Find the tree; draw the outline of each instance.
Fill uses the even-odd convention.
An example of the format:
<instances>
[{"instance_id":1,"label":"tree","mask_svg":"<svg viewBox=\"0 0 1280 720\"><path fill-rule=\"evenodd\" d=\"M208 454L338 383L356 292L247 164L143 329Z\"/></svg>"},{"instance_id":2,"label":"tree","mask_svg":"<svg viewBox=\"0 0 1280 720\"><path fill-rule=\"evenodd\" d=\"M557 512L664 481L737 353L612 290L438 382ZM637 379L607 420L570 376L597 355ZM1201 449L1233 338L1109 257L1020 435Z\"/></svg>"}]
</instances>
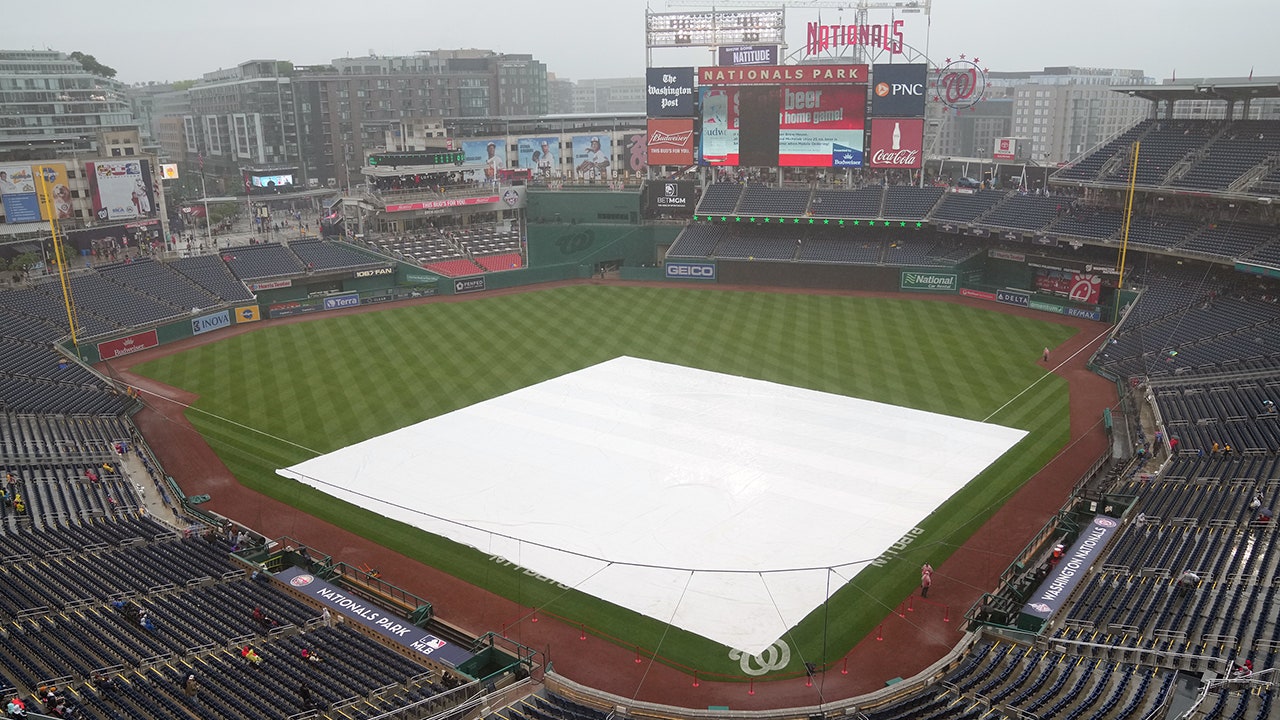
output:
<instances>
[{"instance_id":1,"label":"tree","mask_svg":"<svg viewBox=\"0 0 1280 720\"><path fill-rule=\"evenodd\" d=\"M96 59L93 55L77 51L70 53L70 58L79 62L86 71L92 74L107 78L114 78L118 72L115 69L100 63Z\"/></svg>"},{"instance_id":2,"label":"tree","mask_svg":"<svg viewBox=\"0 0 1280 720\"><path fill-rule=\"evenodd\" d=\"M171 85L173 91L183 91L192 87L197 82L194 80L183 80L174 82Z\"/></svg>"}]
</instances>

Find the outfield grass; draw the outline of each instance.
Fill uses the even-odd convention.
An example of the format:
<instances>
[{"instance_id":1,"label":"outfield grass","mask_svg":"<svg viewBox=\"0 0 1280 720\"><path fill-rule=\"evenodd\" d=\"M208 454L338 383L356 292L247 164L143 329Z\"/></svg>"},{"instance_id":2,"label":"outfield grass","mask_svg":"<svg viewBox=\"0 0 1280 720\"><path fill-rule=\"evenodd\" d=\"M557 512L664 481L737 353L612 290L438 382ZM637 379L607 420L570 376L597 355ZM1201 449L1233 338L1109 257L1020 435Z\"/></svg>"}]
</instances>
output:
<instances>
[{"instance_id":1,"label":"outfield grass","mask_svg":"<svg viewBox=\"0 0 1280 720\"><path fill-rule=\"evenodd\" d=\"M134 371L201 395L188 417L244 485L515 601L545 609L651 650L658 645L666 661L711 674L742 675L724 646L675 628L664 636L663 624L574 592L567 593L492 561L484 554L359 509L275 474L276 470L398 428L622 355L729 373L983 421L1045 374L1037 362L1041 348L1059 345L1074 332L1066 326L952 304L913 300L685 289L578 286L456 303L439 303L267 328L140 365ZM1067 442L1069 435L1067 383L1050 375L989 420L1030 432L1019 444L919 525L924 532L903 553L881 567L869 567L789 633L793 671L807 661L837 660L916 587L923 558L937 566ZM833 589L845 580L832 574Z\"/></svg>"}]
</instances>

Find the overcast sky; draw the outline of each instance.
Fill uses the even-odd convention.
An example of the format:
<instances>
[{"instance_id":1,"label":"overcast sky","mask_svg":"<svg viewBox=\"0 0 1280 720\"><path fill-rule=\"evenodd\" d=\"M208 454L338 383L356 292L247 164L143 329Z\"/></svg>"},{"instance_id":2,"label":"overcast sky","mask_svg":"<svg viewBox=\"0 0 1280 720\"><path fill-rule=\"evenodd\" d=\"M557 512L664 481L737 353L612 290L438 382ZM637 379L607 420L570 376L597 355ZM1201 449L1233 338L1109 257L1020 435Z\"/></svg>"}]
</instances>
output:
<instances>
[{"instance_id":1,"label":"overcast sky","mask_svg":"<svg viewBox=\"0 0 1280 720\"><path fill-rule=\"evenodd\" d=\"M0 48L80 50L117 69L124 82L181 80L251 59L280 59L311 65L346 56L409 54L424 49L471 47L534 55L558 76L572 79L641 76L645 65L643 0L508 0L364 2L360 0L125 0L62 0L55 4L4 0L0 12ZM991 70L1035 70L1052 64L1141 69L1156 79L1223 76L1280 75L1280 54L1274 44L1280 21L1280 0L1227 0L1217 3L1163 0L934 0L928 55L937 63L961 53L977 57ZM807 23L820 19L818 9L803 8L804 0L792 0L787 17L790 50L803 48ZM655 50L653 65L712 64L705 52ZM927 27L918 21L908 26L907 44L924 49ZM823 8L823 23L852 22L852 12ZM664 0L652 0L653 12L673 12ZM873 11L872 23L888 18Z\"/></svg>"}]
</instances>

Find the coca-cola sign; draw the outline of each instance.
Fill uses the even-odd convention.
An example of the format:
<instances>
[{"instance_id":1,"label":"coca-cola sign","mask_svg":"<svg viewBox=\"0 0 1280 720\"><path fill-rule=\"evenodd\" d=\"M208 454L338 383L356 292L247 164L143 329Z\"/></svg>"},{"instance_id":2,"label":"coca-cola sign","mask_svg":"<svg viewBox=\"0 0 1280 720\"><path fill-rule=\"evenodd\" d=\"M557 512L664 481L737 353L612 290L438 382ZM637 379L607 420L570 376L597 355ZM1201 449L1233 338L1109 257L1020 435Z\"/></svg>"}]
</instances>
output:
<instances>
[{"instance_id":1,"label":"coca-cola sign","mask_svg":"<svg viewBox=\"0 0 1280 720\"><path fill-rule=\"evenodd\" d=\"M919 169L922 165L922 153L924 120L917 118L872 118L871 123L871 131L867 154L869 167L874 168L909 169Z\"/></svg>"}]
</instances>

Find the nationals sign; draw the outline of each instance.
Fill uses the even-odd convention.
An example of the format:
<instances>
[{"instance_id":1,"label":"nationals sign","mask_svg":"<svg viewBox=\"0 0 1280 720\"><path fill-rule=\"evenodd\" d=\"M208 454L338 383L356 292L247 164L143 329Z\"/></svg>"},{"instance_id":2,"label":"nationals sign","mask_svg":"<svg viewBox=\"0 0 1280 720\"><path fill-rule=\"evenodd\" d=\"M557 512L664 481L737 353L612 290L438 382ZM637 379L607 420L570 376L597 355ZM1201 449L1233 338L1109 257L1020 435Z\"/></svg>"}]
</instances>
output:
<instances>
[{"instance_id":1,"label":"nationals sign","mask_svg":"<svg viewBox=\"0 0 1280 720\"><path fill-rule=\"evenodd\" d=\"M648 161L649 165L676 165L687 166L695 163L694 140L694 119L656 119L650 118L647 124L648 141L647 145Z\"/></svg>"},{"instance_id":2,"label":"nationals sign","mask_svg":"<svg viewBox=\"0 0 1280 720\"><path fill-rule=\"evenodd\" d=\"M867 150L867 166L874 168L919 169L922 165L922 154L924 120L917 118L872 118L871 123L871 134Z\"/></svg>"}]
</instances>

